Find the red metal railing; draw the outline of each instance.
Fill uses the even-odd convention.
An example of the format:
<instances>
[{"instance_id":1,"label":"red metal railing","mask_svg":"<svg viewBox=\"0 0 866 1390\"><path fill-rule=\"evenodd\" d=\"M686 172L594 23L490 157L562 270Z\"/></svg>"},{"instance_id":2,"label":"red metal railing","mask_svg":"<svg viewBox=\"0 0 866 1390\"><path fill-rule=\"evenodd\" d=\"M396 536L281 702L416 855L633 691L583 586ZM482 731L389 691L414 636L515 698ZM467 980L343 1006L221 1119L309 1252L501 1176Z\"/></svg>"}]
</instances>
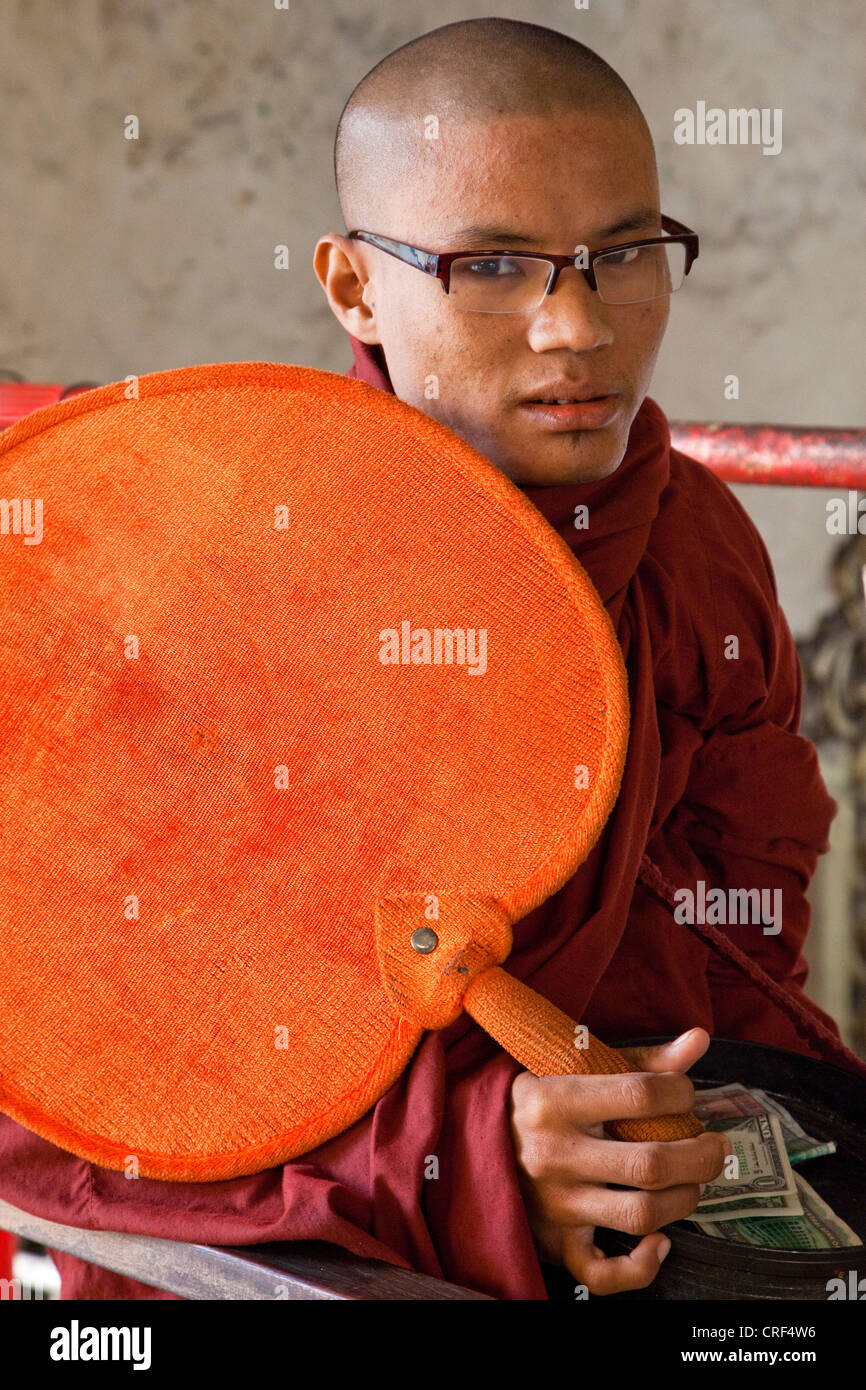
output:
<instances>
[{"instance_id":1,"label":"red metal railing","mask_svg":"<svg viewBox=\"0 0 866 1390\"><path fill-rule=\"evenodd\" d=\"M726 482L842 488L866 487L866 430L801 428L770 424L747 425L671 422L672 441L676 449L705 464Z\"/></svg>"},{"instance_id":2,"label":"red metal railing","mask_svg":"<svg viewBox=\"0 0 866 1390\"><path fill-rule=\"evenodd\" d=\"M673 447L708 466L725 482L843 488L866 488L866 429L804 428L766 424L744 425L702 422L670 422ZM0 379L0 429L6 428L18 419L56 401L92 388L96 383L79 383L69 386Z\"/></svg>"},{"instance_id":3,"label":"red metal railing","mask_svg":"<svg viewBox=\"0 0 866 1390\"><path fill-rule=\"evenodd\" d=\"M16 1246L16 1237L0 1229L0 1280L10 1281L13 1276L13 1257ZM8 1282L2 1286L8 1288Z\"/></svg>"},{"instance_id":4,"label":"red metal railing","mask_svg":"<svg viewBox=\"0 0 866 1390\"><path fill-rule=\"evenodd\" d=\"M84 390L91 389L96 383L79 383L69 386L13 380L0 380L0 429L6 428L19 419L43 407L54 403L63 398L77 394Z\"/></svg>"}]
</instances>

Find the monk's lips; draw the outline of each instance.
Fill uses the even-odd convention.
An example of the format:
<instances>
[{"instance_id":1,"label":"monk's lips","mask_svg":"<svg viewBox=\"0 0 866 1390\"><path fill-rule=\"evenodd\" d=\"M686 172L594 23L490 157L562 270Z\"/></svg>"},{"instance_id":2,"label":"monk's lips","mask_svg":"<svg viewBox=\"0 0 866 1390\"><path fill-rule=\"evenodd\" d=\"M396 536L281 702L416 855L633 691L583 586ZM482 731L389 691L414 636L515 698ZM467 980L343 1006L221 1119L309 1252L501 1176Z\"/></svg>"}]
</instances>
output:
<instances>
[{"instance_id":1,"label":"monk's lips","mask_svg":"<svg viewBox=\"0 0 866 1390\"><path fill-rule=\"evenodd\" d=\"M620 399L618 393L601 397L563 403L527 400L521 403L521 408L532 416L539 424L551 429L600 429L612 423L619 411Z\"/></svg>"}]
</instances>

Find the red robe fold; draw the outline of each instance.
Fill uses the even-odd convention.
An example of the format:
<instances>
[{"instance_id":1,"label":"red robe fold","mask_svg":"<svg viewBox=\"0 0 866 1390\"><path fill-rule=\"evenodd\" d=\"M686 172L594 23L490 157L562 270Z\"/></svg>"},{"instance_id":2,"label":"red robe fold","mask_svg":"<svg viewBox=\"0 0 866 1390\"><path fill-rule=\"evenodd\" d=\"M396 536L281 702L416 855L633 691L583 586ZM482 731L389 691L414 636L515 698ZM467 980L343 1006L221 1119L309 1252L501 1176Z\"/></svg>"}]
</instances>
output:
<instances>
[{"instance_id":1,"label":"red robe fold","mask_svg":"<svg viewBox=\"0 0 866 1390\"><path fill-rule=\"evenodd\" d=\"M698 1024L717 1036L767 1042L858 1069L831 1019L801 993L808 969L801 952L811 913L804 895L837 808L823 783L813 745L798 735L802 678L791 634L778 604L771 563L757 529L729 489L703 466L671 449L666 417L648 397L634 420L624 461L610 477L593 483L523 489L587 569L614 623L629 672L631 735L620 795L599 842L569 883L516 925L508 968L605 1040L679 1032ZM349 1131L299 1159L250 1177L200 1184L128 1179L71 1156L0 1115L0 1196L33 1213L74 1226L146 1234L202 1243L240 1245L315 1238L508 1299L545 1299L547 1294L519 1187L508 1119L507 1094L519 1067L466 1014L442 1033L427 1033L398 1083ZM645 854L676 887L782 888L783 929L765 936L758 926L719 928L721 948L698 938L638 875ZM65 1298L171 1297L57 1252ZM727 936L780 984L785 1009L721 953ZM349 374L391 392L382 352L351 339L356 362ZM589 507L589 529L574 529L574 507ZM438 1178L424 1178L429 1154L438 1156ZM731 634L738 639L738 657L725 655Z\"/></svg>"}]
</instances>

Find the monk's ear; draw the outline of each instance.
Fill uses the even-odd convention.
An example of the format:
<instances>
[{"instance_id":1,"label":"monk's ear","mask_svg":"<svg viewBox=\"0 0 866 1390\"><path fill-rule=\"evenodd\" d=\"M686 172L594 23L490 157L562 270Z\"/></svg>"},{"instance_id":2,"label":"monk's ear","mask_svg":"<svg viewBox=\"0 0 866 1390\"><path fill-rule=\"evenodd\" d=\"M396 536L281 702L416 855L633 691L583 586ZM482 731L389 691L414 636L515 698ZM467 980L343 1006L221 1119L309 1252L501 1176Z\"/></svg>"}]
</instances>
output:
<instances>
[{"instance_id":1,"label":"monk's ear","mask_svg":"<svg viewBox=\"0 0 866 1390\"><path fill-rule=\"evenodd\" d=\"M322 237L316 245L313 262L316 275L322 285L332 311L345 330L361 341L372 344L380 341L372 299L372 284L362 249L358 242L338 234L329 233Z\"/></svg>"}]
</instances>

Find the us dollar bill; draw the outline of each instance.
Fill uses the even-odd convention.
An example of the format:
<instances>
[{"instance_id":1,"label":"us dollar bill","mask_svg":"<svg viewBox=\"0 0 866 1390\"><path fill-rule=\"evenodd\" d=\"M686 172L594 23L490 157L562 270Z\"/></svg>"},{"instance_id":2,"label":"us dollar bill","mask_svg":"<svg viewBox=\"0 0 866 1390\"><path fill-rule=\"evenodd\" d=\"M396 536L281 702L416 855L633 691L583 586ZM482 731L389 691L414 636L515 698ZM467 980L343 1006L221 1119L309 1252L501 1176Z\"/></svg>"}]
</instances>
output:
<instances>
[{"instance_id":1,"label":"us dollar bill","mask_svg":"<svg viewBox=\"0 0 866 1390\"><path fill-rule=\"evenodd\" d=\"M799 1173L794 1173L797 1193L803 1209L801 1216L753 1217L730 1221L707 1221L694 1219L694 1223L704 1234L732 1243L791 1250L810 1250L861 1246L863 1242L847 1223L843 1221Z\"/></svg>"},{"instance_id":2,"label":"us dollar bill","mask_svg":"<svg viewBox=\"0 0 866 1390\"><path fill-rule=\"evenodd\" d=\"M803 1215L803 1207L797 1194L784 1194L776 1196L744 1198L733 1202L702 1204L695 1210L702 1220L727 1221L745 1218L788 1216Z\"/></svg>"},{"instance_id":3,"label":"us dollar bill","mask_svg":"<svg viewBox=\"0 0 866 1390\"><path fill-rule=\"evenodd\" d=\"M802 1163L812 1158L836 1152L836 1143L831 1139L818 1139L810 1137L785 1107L777 1100L758 1088L746 1087L738 1083L726 1085L697 1092L694 1112L706 1128L717 1129L727 1127L716 1123L744 1115L760 1113L774 1113L779 1119L788 1156L792 1164Z\"/></svg>"},{"instance_id":4,"label":"us dollar bill","mask_svg":"<svg viewBox=\"0 0 866 1390\"><path fill-rule=\"evenodd\" d=\"M836 1153L836 1143L833 1139L820 1140L809 1137L797 1121L779 1101L757 1088L750 1088L752 1096L760 1103L764 1104L769 1112L775 1113L780 1121L788 1155L792 1164L800 1163L812 1158Z\"/></svg>"},{"instance_id":5,"label":"us dollar bill","mask_svg":"<svg viewBox=\"0 0 866 1390\"><path fill-rule=\"evenodd\" d=\"M729 1157L721 1174L707 1185L696 1211L698 1218L706 1206L736 1202L746 1198L790 1195L797 1196L793 1170L787 1154L778 1116L762 1112L753 1115L741 1116L735 1122L718 1120L709 1127L723 1129L731 1143L734 1155L738 1161L736 1176L726 1177L725 1172L730 1162Z\"/></svg>"}]
</instances>

